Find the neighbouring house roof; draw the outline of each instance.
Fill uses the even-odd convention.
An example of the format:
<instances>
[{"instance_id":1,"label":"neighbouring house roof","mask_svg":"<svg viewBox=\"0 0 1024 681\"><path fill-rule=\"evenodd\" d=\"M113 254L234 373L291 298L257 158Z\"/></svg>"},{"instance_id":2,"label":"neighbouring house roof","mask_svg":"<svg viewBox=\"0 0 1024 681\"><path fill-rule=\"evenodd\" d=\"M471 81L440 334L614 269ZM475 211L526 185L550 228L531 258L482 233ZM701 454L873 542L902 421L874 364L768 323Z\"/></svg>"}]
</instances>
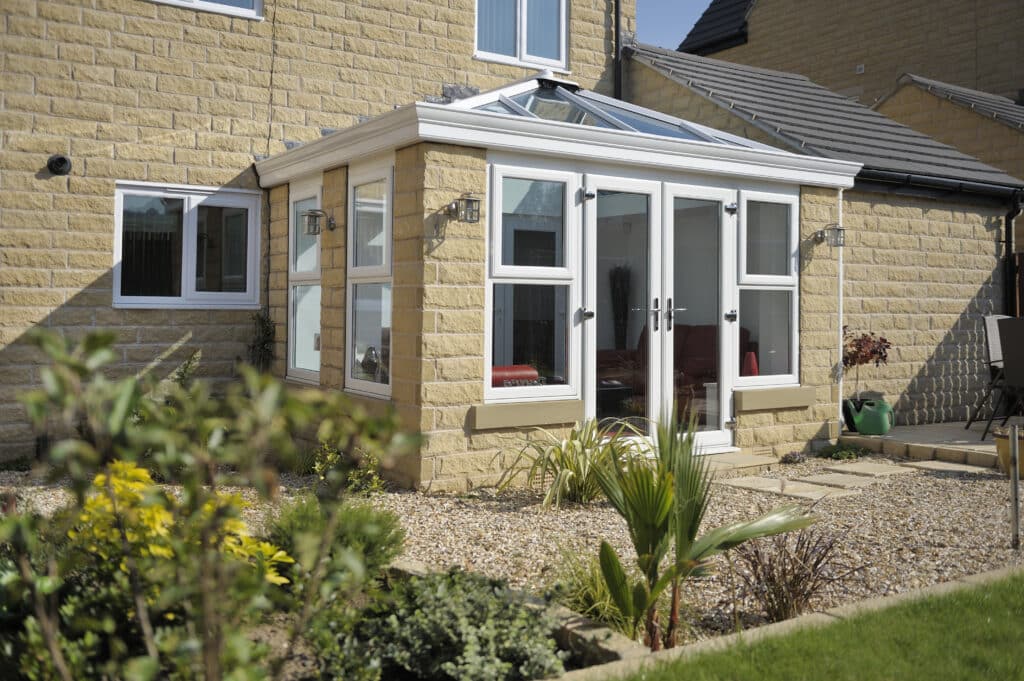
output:
<instances>
[{"instance_id":1,"label":"neighbouring house roof","mask_svg":"<svg viewBox=\"0 0 1024 681\"><path fill-rule=\"evenodd\" d=\"M897 87L888 95L875 104L874 109L905 85L914 85L938 97L946 99L956 104L1018 130L1024 130L1024 107L1010 99L999 95L950 84L909 73L905 73L899 78Z\"/></svg>"},{"instance_id":2,"label":"neighbouring house roof","mask_svg":"<svg viewBox=\"0 0 1024 681\"><path fill-rule=\"evenodd\" d=\"M712 53L747 42L747 18L755 0L713 0L678 47L679 51L703 55Z\"/></svg>"},{"instance_id":3,"label":"neighbouring house roof","mask_svg":"<svg viewBox=\"0 0 1024 681\"><path fill-rule=\"evenodd\" d=\"M680 85L728 110L763 131L783 146L799 153L862 163L865 171L871 170L1004 187L1022 187L1024 182L959 151L897 122L865 106L814 83L802 75L757 68L640 44L631 49L631 58L650 67Z\"/></svg>"},{"instance_id":4,"label":"neighbouring house roof","mask_svg":"<svg viewBox=\"0 0 1024 681\"><path fill-rule=\"evenodd\" d=\"M794 153L591 92L545 72L499 89L447 104L415 103L255 163L262 187L273 187L333 167L387 152L422 141L436 142L557 158L684 171L831 187L851 187L861 164L840 159L816 158Z\"/></svg>"}]
</instances>

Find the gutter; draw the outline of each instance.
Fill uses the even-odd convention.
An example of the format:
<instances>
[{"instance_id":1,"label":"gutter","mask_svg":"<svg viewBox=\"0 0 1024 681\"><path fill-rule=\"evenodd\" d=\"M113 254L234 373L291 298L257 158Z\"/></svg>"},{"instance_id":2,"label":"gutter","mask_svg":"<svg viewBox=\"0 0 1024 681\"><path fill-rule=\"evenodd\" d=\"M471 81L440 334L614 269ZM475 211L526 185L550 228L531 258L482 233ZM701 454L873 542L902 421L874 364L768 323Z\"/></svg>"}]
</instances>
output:
<instances>
[{"instance_id":1,"label":"gutter","mask_svg":"<svg viewBox=\"0 0 1024 681\"><path fill-rule=\"evenodd\" d=\"M615 49L613 61L614 80L613 93L615 99L622 99L623 91L623 78L624 72L622 41L623 36L622 25L622 0L614 0L615 26Z\"/></svg>"},{"instance_id":2,"label":"gutter","mask_svg":"<svg viewBox=\"0 0 1024 681\"><path fill-rule=\"evenodd\" d=\"M883 183L910 186L947 191L951 193L970 193L1000 199L1011 199L1022 190L1019 186L957 180L935 176L911 174L863 167L857 176L857 180L873 181Z\"/></svg>"}]
</instances>

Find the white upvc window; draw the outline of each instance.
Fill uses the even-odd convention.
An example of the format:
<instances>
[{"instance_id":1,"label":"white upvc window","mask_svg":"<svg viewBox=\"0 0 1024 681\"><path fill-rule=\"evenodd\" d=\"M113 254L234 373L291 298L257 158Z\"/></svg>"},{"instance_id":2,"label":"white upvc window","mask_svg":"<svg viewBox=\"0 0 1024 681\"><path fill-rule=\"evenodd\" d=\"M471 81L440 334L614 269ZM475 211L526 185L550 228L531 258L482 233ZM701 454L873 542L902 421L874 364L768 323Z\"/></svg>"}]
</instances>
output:
<instances>
[{"instance_id":1,"label":"white upvc window","mask_svg":"<svg viewBox=\"0 0 1024 681\"><path fill-rule=\"evenodd\" d=\"M287 374L288 378L319 385L321 316L321 293L320 236L306 233L304 212L321 209L322 174L315 175L289 184L288 279L288 313Z\"/></svg>"},{"instance_id":2,"label":"white upvc window","mask_svg":"<svg viewBox=\"0 0 1024 681\"><path fill-rule=\"evenodd\" d=\"M135 182L117 182L115 192L115 224L113 304L116 308L253 309L259 308L260 196L258 191Z\"/></svg>"},{"instance_id":3,"label":"white upvc window","mask_svg":"<svg viewBox=\"0 0 1024 681\"><path fill-rule=\"evenodd\" d=\"M579 185L577 174L502 166L493 166L491 171L489 254L486 303L485 364L485 400L490 401L517 401L527 399L562 399L579 397L581 364L578 315L579 303L579 212L575 206Z\"/></svg>"},{"instance_id":4,"label":"white upvc window","mask_svg":"<svg viewBox=\"0 0 1024 681\"><path fill-rule=\"evenodd\" d=\"M263 8L263 0L152 0L159 4L165 4L174 6L244 18L262 20Z\"/></svg>"},{"instance_id":5,"label":"white upvc window","mask_svg":"<svg viewBox=\"0 0 1024 681\"><path fill-rule=\"evenodd\" d=\"M746 339L746 345L740 347L740 367L736 387L795 385L799 383L798 337L799 333L799 194L785 193L742 191L740 197L737 304L739 326Z\"/></svg>"},{"instance_id":6,"label":"white upvc window","mask_svg":"<svg viewBox=\"0 0 1024 681\"><path fill-rule=\"evenodd\" d=\"M392 262L393 160L350 166L348 189L346 308L349 312L346 327L346 389L358 393L380 397L389 397L391 393Z\"/></svg>"},{"instance_id":7,"label":"white upvc window","mask_svg":"<svg viewBox=\"0 0 1024 681\"><path fill-rule=\"evenodd\" d=\"M567 0L476 0L476 37L475 56L482 59L517 65L548 67L563 69L567 68Z\"/></svg>"}]
</instances>

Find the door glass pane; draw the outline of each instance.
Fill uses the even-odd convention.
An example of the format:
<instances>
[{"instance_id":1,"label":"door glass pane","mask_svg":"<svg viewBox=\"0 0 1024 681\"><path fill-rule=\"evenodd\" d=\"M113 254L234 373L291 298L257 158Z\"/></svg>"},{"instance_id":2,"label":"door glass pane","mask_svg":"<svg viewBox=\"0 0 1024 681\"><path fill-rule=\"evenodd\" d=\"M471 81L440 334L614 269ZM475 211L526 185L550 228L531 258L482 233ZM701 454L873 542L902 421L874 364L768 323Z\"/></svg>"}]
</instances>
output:
<instances>
[{"instance_id":1,"label":"door glass pane","mask_svg":"<svg viewBox=\"0 0 1024 681\"><path fill-rule=\"evenodd\" d=\"M778 204L754 201L749 201L746 205L747 212L746 227L746 266L747 274L762 275L788 275L791 249L789 242L789 206L785 204Z\"/></svg>"},{"instance_id":2,"label":"door glass pane","mask_svg":"<svg viewBox=\"0 0 1024 681\"><path fill-rule=\"evenodd\" d=\"M740 331L740 376L780 375L793 373L791 352L793 331L791 322L792 292L772 290L741 290L739 315Z\"/></svg>"},{"instance_id":3,"label":"door glass pane","mask_svg":"<svg viewBox=\"0 0 1024 681\"><path fill-rule=\"evenodd\" d=\"M682 417L687 418L691 409L696 413L698 430L719 430L721 426L719 377L720 271L720 223L722 208L720 202L677 198L674 202L673 283L673 322L671 334L673 368L672 375L672 398Z\"/></svg>"},{"instance_id":4,"label":"door glass pane","mask_svg":"<svg viewBox=\"0 0 1024 681\"><path fill-rule=\"evenodd\" d=\"M353 317L353 339L351 373L352 378L386 385L389 384L391 313L391 285L388 283L354 284L352 293Z\"/></svg>"},{"instance_id":5,"label":"door glass pane","mask_svg":"<svg viewBox=\"0 0 1024 681\"><path fill-rule=\"evenodd\" d=\"M516 49L517 3L513 0L477 0L477 48L482 51L516 57Z\"/></svg>"},{"instance_id":6,"label":"door glass pane","mask_svg":"<svg viewBox=\"0 0 1024 681\"><path fill-rule=\"evenodd\" d=\"M246 291L247 233L248 211L243 208L208 206L200 205L198 209L198 217L196 252L196 290L214 292L242 292Z\"/></svg>"},{"instance_id":7,"label":"door glass pane","mask_svg":"<svg viewBox=\"0 0 1024 681\"><path fill-rule=\"evenodd\" d=\"M385 214L386 182L379 180L354 187L354 227L353 234L354 244L353 267L379 266L384 264L385 236L384 218Z\"/></svg>"},{"instance_id":8,"label":"door glass pane","mask_svg":"<svg viewBox=\"0 0 1024 681\"><path fill-rule=\"evenodd\" d=\"M565 197L565 184L561 182L531 180L505 177L502 182L502 264L520 266L565 267L564 243L565 239L564 215Z\"/></svg>"},{"instance_id":9,"label":"door glass pane","mask_svg":"<svg viewBox=\"0 0 1024 681\"><path fill-rule=\"evenodd\" d=\"M176 297L181 295L184 200L175 198L126 195L123 199L122 231L121 294L125 296L143 296Z\"/></svg>"},{"instance_id":10,"label":"door glass pane","mask_svg":"<svg viewBox=\"0 0 1024 681\"><path fill-rule=\"evenodd\" d=\"M301 285L293 287L293 303L294 337L292 345L292 367L309 371L318 372L320 368L320 354L318 338L320 331L320 311L321 287L317 285Z\"/></svg>"},{"instance_id":11,"label":"door glass pane","mask_svg":"<svg viewBox=\"0 0 1024 681\"><path fill-rule=\"evenodd\" d=\"M636 425L643 426L648 413L648 350L650 313L648 253L649 225L649 195L608 191L599 191L597 196L596 327L597 345L596 418L636 417Z\"/></svg>"},{"instance_id":12,"label":"door glass pane","mask_svg":"<svg viewBox=\"0 0 1024 681\"><path fill-rule=\"evenodd\" d=\"M293 202L292 207L293 213L292 217L293 231L292 258L292 272L305 272L316 271L318 264L318 241L316 235L307 235L305 231L305 218L301 215L304 211L315 209L317 204L317 198L310 198Z\"/></svg>"},{"instance_id":13,"label":"door glass pane","mask_svg":"<svg viewBox=\"0 0 1024 681\"><path fill-rule=\"evenodd\" d=\"M527 4L527 53L531 56L554 60L560 59L560 39L561 32L560 9L560 0L525 0Z\"/></svg>"},{"instance_id":14,"label":"door glass pane","mask_svg":"<svg viewBox=\"0 0 1024 681\"><path fill-rule=\"evenodd\" d=\"M569 309L569 285L494 284L492 387L563 384L569 382L568 365Z\"/></svg>"}]
</instances>

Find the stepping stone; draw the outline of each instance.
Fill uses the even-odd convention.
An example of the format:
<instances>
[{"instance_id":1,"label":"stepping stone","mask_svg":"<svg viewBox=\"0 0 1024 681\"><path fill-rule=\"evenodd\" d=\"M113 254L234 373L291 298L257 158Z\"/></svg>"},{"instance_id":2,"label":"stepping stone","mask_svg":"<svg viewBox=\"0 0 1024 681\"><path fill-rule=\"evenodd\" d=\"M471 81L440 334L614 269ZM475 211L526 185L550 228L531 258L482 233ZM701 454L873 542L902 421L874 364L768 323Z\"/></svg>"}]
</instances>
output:
<instances>
[{"instance_id":1,"label":"stepping stone","mask_svg":"<svg viewBox=\"0 0 1024 681\"><path fill-rule=\"evenodd\" d=\"M904 463L904 467L926 470L945 472L977 474L992 472L992 469L983 467L937 460L929 460L927 461L917 461Z\"/></svg>"},{"instance_id":2,"label":"stepping stone","mask_svg":"<svg viewBox=\"0 0 1024 681\"><path fill-rule=\"evenodd\" d=\"M812 484L798 481L767 478L756 476L748 476L720 481L718 484L729 486L741 489L747 489L783 495L789 497L816 500L826 497L839 497L859 494L859 490L848 490Z\"/></svg>"},{"instance_id":3,"label":"stepping stone","mask_svg":"<svg viewBox=\"0 0 1024 681\"><path fill-rule=\"evenodd\" d=\"M798 481L814 484L845 489L856 489L868 486L874 484L875 480L871 477L862 475L853 475L842 473L826 473L799 478Z\"/></svg>"},{"instance_id":4,"label":"stepping stone","mask_svg":"<svg viewBox=\"0 0 1024 681\"><path fill-rule=\"evenodd\" d=\"M734 470L777 465L779 461L776 457L772 456L756 455L739 452L728 452L726 453L708 455L709 463L713 470Z\"/></svg>"},{"instance_id":5,"label":"stepping stone","mask_svg":"<svg viewBox=\"0 0 1024 681\"><path fill-rule=\"evenodd\" d=\"M855 462L825 467L825 471L871 477L884 477L888 476L912 473L913 471L904 466L880 463L859 461Z\"/></svg>"}]
</instances>

